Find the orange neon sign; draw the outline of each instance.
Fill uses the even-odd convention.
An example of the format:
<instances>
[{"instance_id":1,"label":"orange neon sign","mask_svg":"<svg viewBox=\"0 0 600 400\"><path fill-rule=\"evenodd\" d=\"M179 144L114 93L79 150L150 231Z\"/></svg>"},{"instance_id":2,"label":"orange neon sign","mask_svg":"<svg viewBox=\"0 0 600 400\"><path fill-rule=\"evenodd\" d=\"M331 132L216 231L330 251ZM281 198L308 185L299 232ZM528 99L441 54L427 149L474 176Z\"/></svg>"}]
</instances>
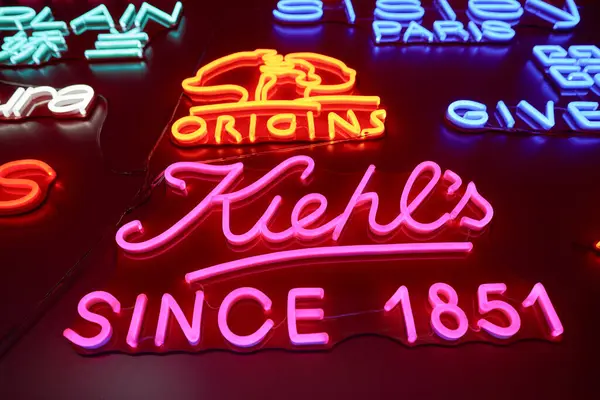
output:
<instances>
[{"instance_id":1,"label":"orange neon sign","mask_svg":"<svg viewBox=\"0 0 600 400\"><path fill-rule=\"evenodd\" d=\"M9 162L0 166L0 191L8 194L10 199L6 200L0 200L0 215L13 215L27 212L39 206L45 200L45 193L37 182L31 179L24 179L23 176L37 175L41 174L47 177L48 184L52 183L56 178L56 172L47 164L39 160L26 159Z\"/></svg>"},{"instance_id":2,"label":"orange neon sign","mask_svg":"<svg viewBox=\"0 0 600 400\"><path fill-rule=\"evenodd\" d=\"M199 69L194 77L185 79L182 83L183 90L192 102L188 115L180 118L173 123L171 130L172 139L179 146L246 144L261 142L314 141L345 139L365 140L380 137L384 132L385 110L380 108L380 97L355 94L356 71L337 59L316 53L305 52L282 55L271 49L258 49L253 51L238 52L215 60ZM245 76L245 85L230 84L231 80L239 80ZM248 68L253 76L248 84Z\"/></svg>"}]
</instances>

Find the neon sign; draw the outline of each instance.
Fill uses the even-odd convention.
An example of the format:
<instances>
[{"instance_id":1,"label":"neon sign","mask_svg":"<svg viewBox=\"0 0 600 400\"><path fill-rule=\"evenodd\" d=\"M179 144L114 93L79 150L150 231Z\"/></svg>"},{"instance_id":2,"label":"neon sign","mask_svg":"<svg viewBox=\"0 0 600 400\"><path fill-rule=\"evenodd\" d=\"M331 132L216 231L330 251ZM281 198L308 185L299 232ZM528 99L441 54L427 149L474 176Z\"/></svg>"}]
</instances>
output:
<instances>
[{"instance_id":1,"label":"neon sign","mask_svg":"<svg viewBox=\"0 0 600 400\"><path fill-rule=\"evenodd\" d=\"M533 48L534 58L539 67L547 73L556 89L563 95L567 96L584 95L588 93L600 94L600 49L594 45L572 45L567 50L560 46L556 45L538 45Z\"/></svg>"},{"instance_id":2,"label":"neon sign","mask_svg":"<svg viewBox=\"0 0 600 400\"><path fill-rule=\"evenodd\" d=\"M463 23L454 19L434 21L432 32L410 17L405 21L399 21L387 14L380 13L381 17L372 22L375 44L392 43L402 43L406 44L415 43L443 44L448 43L473 43L477 44L494 43L502 43L511 41L515 34L513 27L508 22L493 20L483 20L479 25L472 21L468 22L466 30ZM451 16L446 9L444 16ZM406 27L402 35L403 23Z\"/></svg>"},{"instance_id":3,"label":"neon sign","mask_svg":"<svg viewBox=\"0 0 600 400\"><path fill-rule=\"evenodd\" d=\"M278 21L297 23L306 23L315 22L321 19L323 14L323 2L320 0L280 0L277 4L277 8L273 11L273 15Z\"/></svg>"},{"instance_id":4,"label":"neon sign","mask_svg":"<svg viewBox=\"0 0 600 400\"><path fill-rule=\"evenodd\" d=\"M0 31L18 31L14 35L4 37L0 58L0 63L13 66L28 65L41 65L54 58L60 58L67 49L65 37L72 31L76 36L88 31L106 30L111 33L99 34L94 49L84 50L85 58L90 61L128 59L143 59L143 51L149 40L148 35L143 31L151 20L168 29L177 26L182 16L183 7L181 2L176 2L171 15L149 4L144 2L137 12L134 4L129 4L116 25L106 5L102 4L67 23L63 21L55 21L50 7L45 7L37 14L31 7L17 6L0 7ZM31 37L25 32L32 29Z\"/></svg>"},{"instance_id":5,"label":"neon sign","mask_svg":"<svg viewBox=\"0 0 600 400\"><path fill-rule=\"evenodd\" d=\"M34 111L41 106L47 104L47 108L53 116L64 118L86 118L95 98L95 92L89 85L78 84L65 87L58 90L50 86L30 87L26 89L19 87L5 103L0 105L0 119L7 120L19 120L31 117Z\"/></svg>"},{"instance_id":6,"label":"neon sign","mask_svg":"<svg viewBox=\"0 0 600 400\"><path fill-rule=\"evenodd\" d=\"M189 115L179 119L171 126L171 136L174 143L180 146L221 145L226 144L249 144L262 142L317 141L340 139L364 140L380 137L384 132L385 110L379 108L380 100L379 96L366 96L355 94L356 71L337 59L319 54L306 52L281 55L275 50L258 49L253 51L234 53L211 62L199 69L195 76L184 80L182 84L184 91L195 104L189 109ZM234 71L247 68L258 73L256 86L250 89L242 85L220 84L219 79ZM290 99L274 96L287 86L294 88L297 95ZM327 83L324 73L335 75L335 81Z\"/></svg>"},{"instance_id":7,"label":"neon sign","mask_svg":"<svg viewBox=\"0 0 600 400\"><path fill-rule=\"evenodd\" d=\"M147 313L148 295L138 294L132 314L123 312L124 308L116 297L105 291L92 292L82 298L78 306L78 314L85 322L75 329L69 327L63 331L64 337L84 353L101 351L107 346L122 348L126 351L164 352L175 346L190 351L212 348L216 343L205 343L209 340L202 336L203 326L215 319L204 306L206 294L201 290L195 291L190 321L181 306L170 293L164 293L157 317ZM560 338L564 332L562 323L543 285L538 282L520 304L511 304L504 294L508 287L503 283L481 284L477 291L478 315L474 315L477 329L470 328L466 312L459 304L459 296L452 286L439 282L429 288L429 329L422 326L417 329L407 286L400 286L380 310L388 326L396 326L404 322L404 328L397 338L408 345L428 344L429 330L443 343L453 343L474 335L484 335L501 343L519 335L522 328L522 315L534 319L527 311L536 305L543 315L547 326L546 335L551 339ZM281 322L275 322L270 316L274 306L273 301L261 290L250 287L240 287L229 292L221 301L216 318L216 324L223 339L236 350L251 350L259 348L276 335L287 336L288 345L293 349L311 348L316 349L329 347L331 343L330 333L323 331L306 332L306 326L299 330L307 321L314 325L324 321L325 315L323 308L308 308L297 303L301 300L324 303L326 295L323 288L295 287L288 292L285 316L287 332L276 331ZM250 334L241 335L234 332L229 324L231 308L238 302L251 301L259 304L265 317L259 327ZM487 315L494 312L502 314L508 322L500 325L487 319ZM173 322L176 322L184 338L184 343L175 344ZM91 309L99 304L110 306L111 315L101 314ZM100 331L92 336L78 332L82 328L89 332L90 323L100 327ZM115 341L113 324L126 331L126 336L120 331ZM120 338L126 337L125 343L119 344L114 342ZM453 319L454 323L448 324L446 317ZM150 324L157 320L155 328ZM491 301L488 296L496 296ZM153 339L152 344L146 339Z\"/></svg>"},{"instance_id":8,"label":"neon sign","mask_svg":"<svg viewBox=\"0 0 600 400\"><path fill-rule=\"evenodd\" d=\"M292 179L298 174L301 184L307 185L315 169L314 161L308 156L292 156L244 187L237 187L244 171L244 164L213 165L199 162L176 162L164 170L164 182L171 190L187 196L200 179L210 182L212 189L183 217L161 233L148 238L141 221L135 220L123 225L116 234L117 245L128 254L141 254L147 259L173 249L174 241L188 234L191 229L202 229L202 222L208 214L220 211L223 236L232 245L244 245L256 239L271 243L291 240L301 247L295 250L282 250L205 267L185 274L185 292L174 295L166 291L160 299L143 292L138 294L132 308L122 304L118 297L107 291L94 291L82 298L77 308L80 317L72 327L65 329L64 336L78 351L87 354L117 349L126 352L167 352L173 350L195 351L214 348L232 348L239 351L260 349L268 343L295 349L328 348L345 337L335 329L336 317L327 311L337 298L329 296L323 287L293 287L288 290L286 302L281 302L264 290L249 286L234 287L221 296L218 307L206 306L215 302L209 283L216 278L232 278L248 271L264 272L274 266L300 260L407 254L468 254L474 246L468 241L385 243L399 229L418 234L436 234L445 229L480 231L488 226L494 215L493 206L478 192L474 182L465 183L453 170L443 170L434 162L423 162L412 171L401 192L398 216L383 224L378 217L379 207L385 200L369 189L376 167L368 167L340 214L325 219L329 205L328 199L320 193L307 193L292 207L288 226L273 230L272 220L284 199L275 195L251 228L242 233L234 233L230 225L232 209L240 212L257 198L265 196L274 183ZM505 343L527 337L561 338L564 328L544 286L538 283L516 303L512 300L516 295L503 283L481 284L476 293L477 311L464 307L468 302L449 284L438 282L428 287L428 315L414 306L407 286L399 285L377 309L385 326L394 331L393 338L409 345L432 343L447 344L476 340L490 340L496 343ZM369 233L380 238L377 244L340 245L348 222L359 213L366 213ZM261 312L252 329L239 329L234 309L240 303L253 303ZM432 200L434 190L452 204L426 223L415 216ZM532 312L534 308L543 314L547 327L540 329ZM205 327L212 325L217 328L213 332Z\"/></svg>"},{"instance_id":9,"label":"neon sign","mask_svg":"<svg viewBox=\"0 0 600 400\"><path fill-rule=\"evenodd\" d=\"M446 120L454 127L462 131L493 131L526 132L532 134L559 132L576 133L574 132L600 133L600 111L598 102L581 100L569 102L566 107L557 108L563 110L563 121L556 120L555 111L557 107L554 101L547 101L544 106L537 108L524 99L515 106L510 107L503 101L498 101L495 108L496 123L491 122L487 106L479 102L470 100L457 100L450 104L446 113ZM534 60L538 66L546 72L561 95L583 95L600 93L600 49L593 45L573 45L566 49L557 45L538 45L533 48Z\"/></svg>"},{"instance_id":10,"label":"neon sign","mask_svg":"<svg viewBox=\"0 0 600 400\"><path fill-rule=\"evenodd\" d=\"M25 159L10 162L0 165L0 193L5 192L9 194L10 199L6 200L0 197L0 216L13 215L25 213L37 208L44 200L46 196L45 191L41 188L39 183L32 179L25 179L26 176L30 176L43 175L45 182L46 187L53 183L56 178L56 172L47 164L38 160Z\"/></svg>"},{"instance_id":11,"label":"neon sign","mask_svg":"<svg viewBox=\"0 0 600 400\"><path fill-rule=\"evenodd\" d=\"M564 9L549 4L540 0L527 0L525 6L526 10L553 24L553 30L568 30L573 28L580 23L580 14L574 0L565 0Z\"/></svg>"},{"instance_id":12,"label":"neon sign","mask_svg":"<svg viewBox=\"0 0 600 400\"><path fill-rule=\"evenodd\" d=\"M489 114L485 105L476 101L460 100L450 104L445 117L449 123L462 131L469 131L496 130L507 131L515 129L515 118L509 109L503 101L499 101L496 106L498 124L493 125L488 123ZM598 102L584 101L573 101L568 104L567 109L563 114L564 121L570 132L600 132L600 113ZM555 110L555 105L553 101L548 101L543 110L539 110L524 99L514 107L517 115L528 127L531 134L551 132L556 125Z\"/></svg>"},{"instance_id":13,"label":"neon sign","mask_svg":"<svg viewBox=\"0 0 600 400\"><path fill-rule=\"evenodd\" d=\"M129 241L132 234L144 232L141 221L131 221L119 229L116 235L116 243L125 251L131 253L147 253L165 246L181 235L192 225L215 207L221 207L223 234L229 243L240 245L259 237L267 241L276 243L295 238L301 241L310 241L327 237L335 241L339 239L354 209L365 204L370 205L368 223L370 231L376 236L385 236L403 227L419 234L432 233L456 221L459 227L477 231L484 229L493 218L493 209L489 202L479 194L473 181L467 184L465 192L452 210L443 214L433 222L424 223L416 220L412 215L441 181L448 184L447 193L452 195L463 186L462 179L450 169L443 172L435 162L423 162L416 167L406 182L400 201L400 211L394 220L386 224L377 222L377 213L380 200L376 192L364 192L375 170L374 164L368 168L349 201L343 213L320 226L314 224L324 215L328 204L327 198L317 193L309 194L298 201L291 214L290 227L280 232L272 232L268 225L282 202L281 196L275 196L264 213L250 230L242 234L232 233L229 223L231 208L237 203L250 201L281 176L298 169L302 171L300 178L301 182L307 182L316 166L312 158L305 156L294 156L281 163L254 183L241 189L230 191L243 172L245 166L241 163L217 166L203 163L182 162L173 164L165 170L165 179L170 188L186 194L186 182L174 175L192 174L205 179L220 177L220 181L213 190L179 221L161 234L140 242ZM349 247L315 248L267 255L260 258L246 259L202 269L186 275L186 281L190 283L217 275L281 261L319 257L350 256L365 254L393 254L433 252L468 252L473 248L470 242L449 242L445 243L422 243L354 246ZM410 202L408 199L415 181L424 174L432 174L428 184ZM459 217L471 202L483 215L478 219L465 216ZM310 205L316 205L317 209L302 217Z\"/></svg>"},{"instance_id":14,"label":"neon sign","mask_svg":"<svg viewBox=\"0 0 600 400\"><path fill-rule=\"evenodd\" d=\"M574 28L580 21L580 15L574 0L566 0L563 8L538 0L527 0L524 8L518 0L469 0L467 10L458 10L469 19L464 22L459 21L457 14L449 0L434 0L434 5L442 19L434 21L431 30L420 25L425 15L425 9L420 0L376 0L372 18L372 28L375 44L441 44L458 42L475 44L504 43L511 41L516 33L513 27L518 25L525 11L551 24L552 29L562 31ZM342 0L340 5L325 4L320 0L280 0L273 12L274 19L281 24L315 24L327 19L327 11L344 7L347 22L351 25L356 24L357 17L351 0Z\"/></svg>"}]
</instances>

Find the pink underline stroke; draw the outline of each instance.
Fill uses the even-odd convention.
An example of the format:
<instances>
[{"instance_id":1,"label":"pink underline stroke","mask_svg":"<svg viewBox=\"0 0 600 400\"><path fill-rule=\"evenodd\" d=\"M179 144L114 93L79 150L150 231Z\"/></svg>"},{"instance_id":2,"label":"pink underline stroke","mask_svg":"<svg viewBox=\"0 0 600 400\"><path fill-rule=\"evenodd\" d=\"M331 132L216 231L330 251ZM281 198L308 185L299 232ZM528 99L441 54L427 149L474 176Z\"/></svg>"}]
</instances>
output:
<instances>
[{"instance_id":1,"label":"pink underline stroke","mask_svg":"<svg viewBox=\"0 0 600 400\"><path fill-rule=\"evenodd\" d=\"M220 275L278 262L305 259L340 256L344 257L398 254L446 253L470 252L474 245L470 242L438 242L436 243L408 243L365 245L356 245L308 248L283 251L248 257L229 262L219 264L191 272L185 275L186 282L191 283Z\"/></svg>"}]
</instances>

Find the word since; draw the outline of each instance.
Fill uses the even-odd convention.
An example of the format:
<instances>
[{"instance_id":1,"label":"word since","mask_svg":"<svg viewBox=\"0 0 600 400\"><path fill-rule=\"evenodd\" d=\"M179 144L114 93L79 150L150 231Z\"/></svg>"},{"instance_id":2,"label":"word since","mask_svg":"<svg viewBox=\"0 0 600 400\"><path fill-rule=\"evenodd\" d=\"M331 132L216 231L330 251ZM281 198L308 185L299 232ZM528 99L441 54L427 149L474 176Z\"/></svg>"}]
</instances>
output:
<instances>
[{"instance_id":1,"label":"word since","mask_svg":"<svg viewBox=\"0 0 600 400\"><path fill-rule=\"evenodd\" d=\"M143 50L148 41L148 35L143 31L150 20L168 28L175 28L181 18L183 7L181 2L176 3L171 15L149 4L144 2L137 11L133 4L128 5L116 25L106 5L102 4L67 23L63 21L56 21L50 8L45 6L39 13L27 6L12 6L0 7L0 31L17 31L15 35L4 37L0 53L0 63L13 66L26 65L40 65L54 58L59 58L67 48L65 37L71 33L79 35L87 31L107 30L111 33L98 35L94 49L85 50L84 54L87 60L143 59ZM32 30L31 37L25 32Z\"/></svg>"},{"instance_id":2,"label":"word since","mask_svg":"<svg viewBox=\"0 0 600 400\"><path fill-rule=\"evenodd\" d=\"M380 100L379 96L364 96L355 94L356 71L337 59L315 53L292 53L284 56L271 49L259 49L252 51L239 52L218 59L200 68L194 77L185 79L182 84L184 91L194 103L201 103L190 108L189 115L178 119L171 127L172 140L179 146L217 145L230 144L249 144L268 141L274 142L332 140L340 138L361 140L379 137L384 133L385 110L379 108ZM256 86L249 88L244 85L211 83L216 79L235 71L245 69L258 73ZM287 88L295 89L288 91L290 99L281 94ZM333 80L332 73L338 79L331 83L326 80Z\"/></svg>"},{"instance_id":3,"label":"word since","mask_svg":"<svg viewBox=\"0 0 600 400\"><path fill-rule=\"evenodd\" d=\"M65 118L86 118L95 98L95 92L90 86L82 84L68 86L58 90L50 86L30 87L26 89L21 87L17 88L10 98L4 104L0 104L0 120L18 120L30 117L35 109L45 104L52 115Z\"/></svg>"},{"instance_id":4,"label":"word since","mask_svg":"<svg viewBox=\"0 0 600 400\"><path fill-rule=\"evenodd\" d=\"M538 45L533 47L533 55L538 65L544 70L561 93L565 95L577 95L582 94L591 90L600 94L600 49L594 45L573 45L566 49L557 45Z\"/></svg>"},{"instance_id":5,"label":"word since","mask_svg":"<svg viewBox=\"0 0 600 400\"><path fill-rule=\"evenodd\" d=\"M174 330L173 317L191 347L198 348L202 343L204 292L197 290L191 316L187 317L173 296L167 293L162 296L159 314L154 332L154 351L169 350L169 337ZM508 287L503 283L481 284L477 291L478 311L481 316L476 322L476 328L500 340L509 339L518 333L521 327L521 318L516 308L502 300L489 298L502 296ZM243 287L230 291L222 301L218 310L217 326L222 337L235 348L250 349L258 346L265 341L275 325L274 321L267 317L259 328L250 334L242 335L233 332L228 322L230 311L238 302L251 301L258 303L266 315L271 314L273 302L264 292L252 287ZM470 327L464 310L458 305L459 300L457 292L449 284L435 283L429 288L430 322L431 329L443 341L454 342L464 337ZM308 322L322 321L325 316L322 308L300 308L298 301L323 301L325 296L324 288L294 288L289 291L287 297L286 319L289 341L293 347L314 346L326 346L331 342L328 332L299 333L299 322ZM76 346L88 350L100 349L110 343L113 333L112 323L105 317L91 310L93 306L104 303L116 314L121 314L122 308L117 298L107 292L97 291L85 295L78 304L78 313L82 319L99 327L100 331L95 336L87 337L68 327L63 333L64 337ZM409 292L406 286L401 286L385 304L384 308L387 318L396 320L395 308L401 309L406 339L409 344L415 344L419 338L415 323ZM544 286L538 282L520 305L524 309L538 305L545 318L550 336L555 339L563 334L564 329ZM146 311L149 300L146 294L138 294L126 336L126 342L130 349L138 349L144 323L148 321ZM502 327L484 318L492 312L502 314L507 322ZM448 327L446 317L455 321ZM421 332L422 335L429 336L429 332Z\"/></svg>"},{"instance_id":6,"label":"word since","mask_svg":"<svg viewBox=\"0 0 600 400\"><path fill-rule=\"evenodd\" d=\"M564 8L539 0L527 0L524 9L518 0L469 0L466 15L469 19L466 30L463 23L457 20L457 14L448 0L435 0L434 4L442 20L436 20L433 24L433 32L420 24L426 13L420 0L376 0L372 25L376 44L403 43L412 43L439 44L456 42L471 43L501 43L510 41L515 35L514 26L518 24L526 11L552 24L554 30L570 30L580 23L580 16L575 0L565 0ZM279 0L272 14L278 22L292 24L306 24L321 22L324 16L324 3L320 0ZM356 14L351 0L344 0L342 4L349 24L356 24ZM407 27L404 34L400 35L403 27Z\"/></svg>"},{"instance_id":7,"label":"word since","mask_svg":"<svg viewBox=\"0 0 600 400\"><path fill-rule=\"evenodd\" d=\"M0 216L13 215L25 213L37 208L45 199L45 194L36 181L29 179L24 179L23 176L41 174L46 176L47 185L50 185L56 178L56 172L47 164L38 160L26 159L10 162L0 165L0 192L7 192L14 196L21 196L17 198L8 200L0 200Z\"/></svg>"},{"instance_id":8,"label":"word since","mask_svg":"<svg viewBox=\"0 0 600 400\"><path fill-rule=\"evenodd\" d=\"M492 128L488 123L489 117L486 106L479 102L468 100L459 100L452 103L447 109L446 118L453 126L464 131L479 131ZM567 109L563 116L565 121L573 131L590 132L600 132L600 113L598 102L580 101L575 101L568 104ZM548 132L556 125L555 112L555 106L553 101L548 101L544 111L539 110L523 99L516 107L517 114L523 122L535 131ZM512 113L503 101L499 101L496 106L498 124L498 128L509 131L515 127L516 121Z\"/></svg>"},{"instance_id":9,"label":"word since","mask_svg":"<svg viewBox=\"0 0 600 400\"><path fill-rule=\"evenodd\" d=\"M312 193L304 196L296 203L291 214L290 227L282 232L273 232L268 225L282 203L282 196L274 196L268 207L252 228L244 233L238 234L231 231L230 220L231 210L237 205L247 204L261 195L275 181L287 176L292 171L301 170L300 179L302 183L307 183L315 167L313 159L307 156L293 156L284 161L253 183L243 188L234 190L234 186L242 174L245 165L240 162L227 165L212 165L199 162L178 162L165 169L164 175L167 185L180 193L186 193L186 182L174 175L194 176L204 179L220 179L212 191L181 219L163 233L140 242L132 242L127 239L132 235L144 233L143 224L138 220L128 222L117 231L116 240L119 247L130 253L147 253L173 242L215 208L220 207L222 211L222 230L227 241L234 245L243 245L257 238L273 243L279 243L293 238L306 242L330 239L338 241L355 208L370 204L368 223L371 233L380 237L388 235L403 227L413 232L424 234L435 232L456 220L458 226L476 231L484 229L490 222L493 216L492 206L478 192L474 183L469 182L463 195L450 212L443 213L436 221L426 223L417 221L412 215L431 194L441 179L448 185L446 193L454 196L463 183L461 178L451 170L443 172L435 162L423 162L416 167L408 178L400 199L400 213L390 223L382 224L376 220L380 200L376 192L364 192L375 171L375 166L371 165L364 174L343 212L327 222L319 224L320 218L324 216L328 203L327 197L319 193ZM280 262L313 258L340 257L386 254L445 253L467 253L473 248L471 242L442 242L438 243L402 243L317 247L284 251L246 258L198 270L187 274L185 278L188 283L199 281L220 275ZM470 202L484 215L478 219L465 216L459 217ZM415 180L426 177L428 184L409 201Z\"/></svg>"}]
</instances>

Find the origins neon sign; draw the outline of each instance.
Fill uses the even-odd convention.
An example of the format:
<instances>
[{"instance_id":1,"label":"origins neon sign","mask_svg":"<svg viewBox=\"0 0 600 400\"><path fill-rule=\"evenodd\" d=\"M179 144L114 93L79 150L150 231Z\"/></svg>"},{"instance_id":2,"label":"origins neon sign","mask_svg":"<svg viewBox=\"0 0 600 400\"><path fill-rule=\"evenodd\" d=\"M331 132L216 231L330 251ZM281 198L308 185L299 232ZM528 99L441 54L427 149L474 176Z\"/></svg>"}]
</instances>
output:
<instances>
[{"instance_id":1,"label":"origins neon sign","mask_svg":"<svg viewBox=\"0 0 600 400\"><path fill-rule=\"evenodd\" d=\"M284 56L271 49L258 49L253 51L239 52L218 59L200 68L194 77L185 79L181 85L194 104L189 110L189 115L179 119L171 126L171 138L177 146L191 146L237 144L249 144L263 142L316 141L343 139L365 140L380 137L384 132L385 110L380 108L380 97L355 94L356 71L337 59L315 53L292 53ZM257 73L257 84L252 88L228 83L223 78L245 68ZM293 89L294 96L279 95L287 88Z\"/></svg>"}]
</instances>

